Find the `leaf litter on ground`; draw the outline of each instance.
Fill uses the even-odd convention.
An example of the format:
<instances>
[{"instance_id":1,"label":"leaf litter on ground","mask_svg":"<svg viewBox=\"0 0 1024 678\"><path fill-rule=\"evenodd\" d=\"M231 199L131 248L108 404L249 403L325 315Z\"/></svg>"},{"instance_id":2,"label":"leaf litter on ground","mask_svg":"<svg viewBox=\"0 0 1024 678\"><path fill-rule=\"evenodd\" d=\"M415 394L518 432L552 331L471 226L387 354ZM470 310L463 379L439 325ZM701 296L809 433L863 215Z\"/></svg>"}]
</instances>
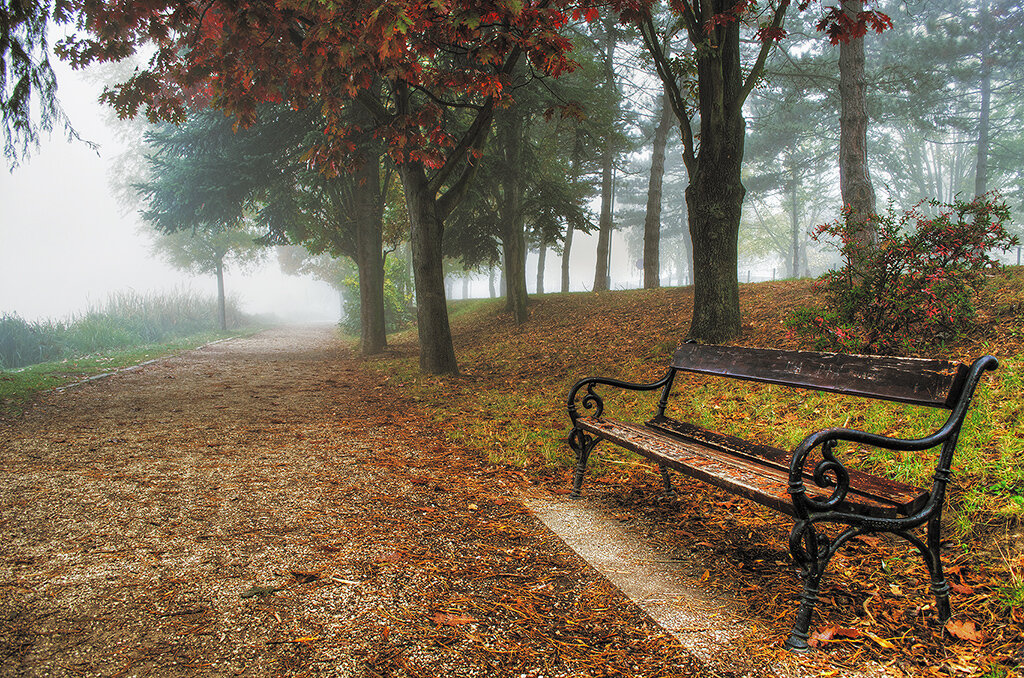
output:
<instances>
[{"instance_id":1,"label":"leaf litter on ground","mask_svg":"<svg viewBox=\"0 0 1024 678\"><path fill-rule=\"evenodd\" d=\"M448 443L508 471L510 481L542 486L554 494L564 494L569 486L571 461L565 440L569 428L563 399L575 379L596 374L640 381L660 378L674 347L685 338L693 288L545 296L533 300L529 322L518 329L496 301L493 307L460 317L452 326L463 375L455 378L426 380L409 372L400 385L416 395L422 414L445 431ZM924 566L911 546L886 538L862 537L839 554L828 572L814 623L819 646L842 662L882 662L896 675L930 675L943 666L949 675L1008 675L1024 665L1024 611L1019 607L1001 607L997 593L1004 587L1008 569L998 556L996 545L1024 554L1024 538L1017 518L1002 521L979 514L971 531L953 538L947 525L944 560L953 594L954 620L951 627L939 623ZM652 525L651 540L688 558L699 551L712 577L747 594L749 614L778 630L770 645L782 644L792 619L800 589L788 557L788 520L753 504L737 502L724 511L708 508L734 499L700 483L679 479L683 489L672 502L661 498L660 479L647 463L618 463L627 457L607 446L599 450L588 474L587 491L601 496L609 507L640 517ZM784 325L786 311L813 299L810 280L740 286L744 323L743 345L804 349ZM997 301L998 312L982 311L978 329L938 357L968 360L988 352L1018 363L1024 354L1023 333L1004 329L1024 319L1024 285L1017 285L1018 272L1010 271L1010 284L1000 281L986 293ZM702 402L704 408L744 424L750 413L741 411L748 397L742 388L699 392L721 400ZM769 428L783 430L804 423L808 415L832 415L815 407L813 413L789 409L767 413ZM396 340L388 357L366 365L381 372L415 360L415 346ZM978 480L960 473L951 489L950 503L956 508ZM648 415L641 404L627 402L618 406ZM851 425L848 415L836 425ZM858 414L852 425L865 425Z\"/></svg>"}]
</instances>

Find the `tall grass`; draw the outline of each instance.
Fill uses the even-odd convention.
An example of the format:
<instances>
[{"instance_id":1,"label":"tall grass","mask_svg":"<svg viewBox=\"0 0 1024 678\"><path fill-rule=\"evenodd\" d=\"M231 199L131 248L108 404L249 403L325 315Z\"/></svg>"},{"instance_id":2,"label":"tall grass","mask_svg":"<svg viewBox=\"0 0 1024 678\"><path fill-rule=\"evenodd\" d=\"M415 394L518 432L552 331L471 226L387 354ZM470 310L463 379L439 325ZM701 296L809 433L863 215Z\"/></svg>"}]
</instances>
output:
<instances>
[{"instance_id":1,"label":"tall grass","mask_svg":"<svg viewBox=\"0 0 1024 678\"><path fill-rule=\"evenodd\" d=\"M61 324L50 321L40 323L26 321L16 314L4 314L0 318L0 369L5 368L11 369L27 365L61 358L66 350L60 337L65 327Z\"/></svg>"},{"instance_id":2,"label":"tall grass","mask_svg":"<svg viewBox=\"0 0 1024 678\"><path fill-rule=\"evenodd\" d=\"M102 305L91 308L83 314L61 321L28 322L15 314L4 314L0 319L0 368L11 369L58 359L169 341L189 336L218 330L216 299L203 297L189 290L155 295L143 295L133 292L115 293ZM228 299L228 325L237 327L244 319L235 302Z\"/></svg>"}]
</instances>

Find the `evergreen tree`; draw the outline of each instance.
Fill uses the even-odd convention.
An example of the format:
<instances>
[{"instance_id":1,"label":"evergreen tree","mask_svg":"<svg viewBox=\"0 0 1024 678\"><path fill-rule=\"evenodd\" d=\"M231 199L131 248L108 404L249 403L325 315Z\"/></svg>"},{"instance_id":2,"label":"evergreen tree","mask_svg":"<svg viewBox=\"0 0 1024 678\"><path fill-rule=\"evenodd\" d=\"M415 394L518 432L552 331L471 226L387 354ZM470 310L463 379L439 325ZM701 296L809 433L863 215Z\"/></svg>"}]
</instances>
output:
<instances>
[{"instance_id":1,"label":"evergreen tree","mask_svg":"<svg viewBox=\"0 0 1024 678\"><path fill-rule=\"evenodd\" d=\"M382 251L383 193L388 174L382 167L381 150L365 139L363 158L355 160L354 170L332 175L310 168L305 158L316 141L322 122L312 109L294 111L282 106L262 107L258 124L236 132L231 121L213 110L193 114L181 128L166 126L149 135L148 142L153 148L151 178L137 187L148 198L144 216L160 230L168 233L203 225L232 225L249 218L264 231L264 242L272 244L296 243L305 245L310 252L352 257L359 269L361 308L361 348L364 353L377 353L386 346L383 289L383 255Z\"/></svg>"}]
</instances>

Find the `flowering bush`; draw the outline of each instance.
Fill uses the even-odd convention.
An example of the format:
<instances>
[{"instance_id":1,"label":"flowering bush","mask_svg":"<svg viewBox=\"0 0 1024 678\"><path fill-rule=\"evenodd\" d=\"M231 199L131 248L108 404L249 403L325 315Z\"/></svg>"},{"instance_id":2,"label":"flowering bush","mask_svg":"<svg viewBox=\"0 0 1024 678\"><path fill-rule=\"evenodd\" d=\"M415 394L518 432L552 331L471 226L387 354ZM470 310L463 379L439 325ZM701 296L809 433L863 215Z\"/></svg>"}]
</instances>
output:
<instances>
[{"instance_id":1,"label":"flowering bush","mask_svg":"<svg viewBox=\"0 0 1024 678\"><path fill-rule=\"evenodd\" d=\"M899 215L890 207L886 214L869 216L866 223L854 221L846 211L841 219L817 227L811 235L816 240L829 239L837 246L844 262L842 267L827 273L815 283L825 298L825 308L802 308L795 313L787 324L800 333L814 338L817 349L867 353L909 353L923 345L934 344L963 334L970 326L975 314L974 296L984 279L984 271L999 264L988 253L1017 245L1017 240L1003 228L1010 218L1009 208L997 196L987 195L969 201L955 200L951 205L929 200L934 216L921 212L922 203ZM866 242L863 233L875 232L875 242Z\"/></svg>"}]
</instances>

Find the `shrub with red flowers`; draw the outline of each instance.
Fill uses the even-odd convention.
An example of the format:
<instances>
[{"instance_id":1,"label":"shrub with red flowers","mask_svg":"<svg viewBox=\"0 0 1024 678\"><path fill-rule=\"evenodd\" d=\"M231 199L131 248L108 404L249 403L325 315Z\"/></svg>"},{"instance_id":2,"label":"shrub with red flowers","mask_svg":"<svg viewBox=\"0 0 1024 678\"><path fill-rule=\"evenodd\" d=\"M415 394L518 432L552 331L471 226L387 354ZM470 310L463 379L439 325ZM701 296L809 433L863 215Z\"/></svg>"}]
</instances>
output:
<instances>
[{"instance_id":1,"label":"shrub with red flowers","mask_svg":"<svg viewBox=\"0 0 1024 678\"><path fill-rule=\"evenodd\" d=\"M811 235L816 241L827 239L838 248L844 265L827 273L815 283L825 300L824 308L799 308L787 324L799 333L814 338L816 349L864 353L906 354L962 336L972 325L975 316L974 297L984 281L986 270L999 265L990 253L1015 246L1018 239L1007 232L1004 225L1010 221L1010 210L998 195L989 194L967 201L957 199L951 204L927 201L931 215L922 210L923 201L900 215L890 207L886 214L869 216L867 223L853 221L846 212L838 221L818 226ZM878 234L874 242L866 242L862 235L868 229Z\"/></svg>"}]
</instances>

